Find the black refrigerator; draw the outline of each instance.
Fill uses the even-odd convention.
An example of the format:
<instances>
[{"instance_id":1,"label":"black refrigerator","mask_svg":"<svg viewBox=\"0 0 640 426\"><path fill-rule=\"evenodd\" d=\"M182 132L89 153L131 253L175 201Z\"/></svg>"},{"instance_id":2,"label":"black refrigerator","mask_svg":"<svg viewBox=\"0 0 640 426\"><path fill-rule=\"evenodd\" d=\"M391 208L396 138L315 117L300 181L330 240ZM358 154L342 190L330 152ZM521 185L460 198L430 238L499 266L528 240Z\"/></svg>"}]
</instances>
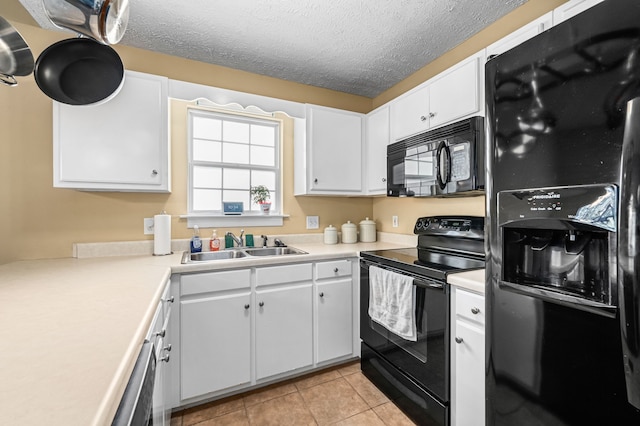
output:
<instances>
[{"instance_id":1,"label":"black refrigerator","mask_svg":"<svg viewBox=\"0 0 640 426\"><path fill-rule=\"evenodd\" d=\"M607 0L581 14L486 62L487 201L486 376L487 425L559 425L640 425L640 161L640 0Z\"/></svg>"}]
</instances>

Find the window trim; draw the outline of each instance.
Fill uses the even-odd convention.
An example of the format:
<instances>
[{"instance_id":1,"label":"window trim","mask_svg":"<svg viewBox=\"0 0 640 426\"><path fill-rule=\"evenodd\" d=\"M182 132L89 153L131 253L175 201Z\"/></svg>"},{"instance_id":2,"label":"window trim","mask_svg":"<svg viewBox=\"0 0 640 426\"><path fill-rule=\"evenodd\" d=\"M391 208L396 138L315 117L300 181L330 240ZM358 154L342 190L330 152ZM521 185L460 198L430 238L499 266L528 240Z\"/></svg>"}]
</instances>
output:
<instances>
[{"instance_id":1,"label":"window trim","mask_svg":"<svg viewBox=\"0 0 640 426\"><path fill-rule=\"evenodd\" d=\"M284 130L284 120L275 118L275 114L267 113L262 114L250 113L242 110L208 107L204 107L197 105L188 105L187 110L187 213L179 217L187 219L187 227L191 228L195 225L205 228L210 227L257 226L282 226L284 218L290 217L283 213L284 187L282 166L283 162ZM211 114L223 117L244 117L243 121L248 122L254 121L255 123L274 122L278 130L277 142L275 147L277 164L275 168L248 165L247 169L258 170L265 169L276 170L276 193L275 204L279 207L278 211L272 211L268 214L264 214L258 211L247 211L240 215L224 215L222 211L194 212L192 196L193 186L193 166L203 163L193 161L193 137L192 118L194 114L204 116Z\"/></svg>"}]
</instances>

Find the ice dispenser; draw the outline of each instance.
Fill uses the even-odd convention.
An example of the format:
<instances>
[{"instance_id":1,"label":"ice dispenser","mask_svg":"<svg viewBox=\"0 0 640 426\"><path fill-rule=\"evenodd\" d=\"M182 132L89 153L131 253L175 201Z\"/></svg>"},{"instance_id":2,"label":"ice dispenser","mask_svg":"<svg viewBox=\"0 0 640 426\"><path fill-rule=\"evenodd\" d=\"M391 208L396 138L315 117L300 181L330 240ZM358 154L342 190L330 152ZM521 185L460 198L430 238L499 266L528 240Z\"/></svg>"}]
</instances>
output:
<instances>
[{"instance_id":1,"label":"ice dispenser","mask_svg":"<svg viewBox=\"0 0 640 426\"><path fill-rule=\"evenodd\" d=\"M586 185L571 187L546 188L499 192L498 197L498 219L502 251L501 286L559 303L590 310L596 309L605 314L613 314L617 303L616 284L616 245L617 191L614 185Z\"/></svg>"}]
</instances>

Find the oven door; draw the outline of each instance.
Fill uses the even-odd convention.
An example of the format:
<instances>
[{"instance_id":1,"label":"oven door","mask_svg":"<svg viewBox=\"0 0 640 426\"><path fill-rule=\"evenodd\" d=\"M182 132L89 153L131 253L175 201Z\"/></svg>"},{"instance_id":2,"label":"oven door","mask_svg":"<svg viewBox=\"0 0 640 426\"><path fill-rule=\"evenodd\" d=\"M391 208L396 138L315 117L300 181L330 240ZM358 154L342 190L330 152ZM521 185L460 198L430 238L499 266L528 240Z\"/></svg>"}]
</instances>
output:
<instances>
[{"instance_id":1,"label":"oven door","mask_svg":"<svg viewBox=\"0 0 640 426\"><path fill-rule=\"evenodd\" d=\"M449 398L449 292L445 283L425 278L414 278L415 294L415 311L417 331L417 341L408 341L396 335L371 319L368 313L369 303L369 266L373 264L361 259L360 314L360 335L363 343L375 351L387 361L408 376L441 402L446 403ZM379 267L386 268L380 264L374 264Z\"/></svg>"}]
</instances>

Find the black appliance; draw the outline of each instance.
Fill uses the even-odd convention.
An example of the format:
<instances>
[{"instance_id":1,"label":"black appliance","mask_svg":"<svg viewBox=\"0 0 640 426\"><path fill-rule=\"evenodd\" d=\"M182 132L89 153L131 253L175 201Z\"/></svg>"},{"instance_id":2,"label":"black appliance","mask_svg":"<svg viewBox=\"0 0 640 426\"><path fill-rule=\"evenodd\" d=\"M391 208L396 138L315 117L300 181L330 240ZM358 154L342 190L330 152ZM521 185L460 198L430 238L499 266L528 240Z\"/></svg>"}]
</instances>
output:
<instances>
[{"instance_id":1,"label":"black appliance","mask_svg":"<svg viewBox=\"0 0 640 426\"><path fill-rule=\"evenodd\" d=\"M640 425L640 311L638 197L640 171L640 3L634 0L608 0L486 62L487 130L487 214L488 223L487 268L487 355L487 425Z\"/></svg>"},{"instance_id":2,"label":"black appliance","mask_svg":"<svg viewBox=\"0 0 640 426\"><path fill-rule=\"evenodd\" d=\"M112 426L132 426L153 425L153 397L155 381L155 374L157 363L155 352L155 345L146 339L143 344L132 373L116 413L112 422Z\"/></svg>"},{"instance_id":3,"label":"black appliance","mask_svg":"<svg viewBox=\"0 0 640 426\"><path fill-rule=\"evenodd\" d=\"M418 236L418 246L413 248L366 251L360 253L360 335L362 342L361 371L417 424L442 426L449 425L450 373L449 359L450 345L450 290L446 281L448 274L484 268L484 218L443 216L419 218L413 230ZM415 341L406 340L373 320L369 314L370 296L370 267L376 267L412 278L415 292L414 309L417 337Z\"/></svg>"},{"instance_id":4,"label":"black appliance","mask_svg":"<svg viewBox=\"0 0 640 426\"><path fill-rule=\"evenodd\" d=\"M387 149L387 195L396 197L401 196L417 197L459 195L471 195L482 192L484 188L485 163L484 158L484 117L473 117L440 128L428 131L389 145Z\"/></svg>"}]
</instances>

